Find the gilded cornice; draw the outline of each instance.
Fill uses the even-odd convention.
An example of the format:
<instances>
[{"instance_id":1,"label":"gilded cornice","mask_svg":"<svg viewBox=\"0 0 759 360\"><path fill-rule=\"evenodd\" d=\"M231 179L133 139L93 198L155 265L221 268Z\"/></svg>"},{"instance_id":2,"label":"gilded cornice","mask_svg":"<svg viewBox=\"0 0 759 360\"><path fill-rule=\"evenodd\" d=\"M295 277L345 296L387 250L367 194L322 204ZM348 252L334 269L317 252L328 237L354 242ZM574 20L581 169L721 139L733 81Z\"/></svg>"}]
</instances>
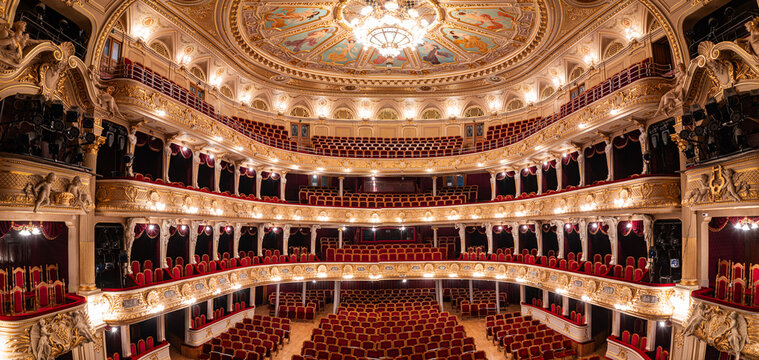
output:
<instances>
[{"instance_id":1,"label":"gilded cornice","mask_svg":"<svg viewBox=\"0 0 759 360\"><path fill-rule=\"evenodd\" d=\"M472 262L439 261L435 262L335 263L296 263L254 266L230 270L148 287L119 291L104 291L101 297L107 308L103 312L103 320L111 325L134 323L154 316L158 308L163 313L183 308L194 302L200 302L248 287L315 280L320 281L336 281L345 280L358 281L412 279L467 279L509 282L527 285L554 292L558 289L566 289L566 296L579 300L586 295L594 305L618 310L644 319L666 319L672 315L672 305L670 301L674 286L650 286L532 265L496 262Z\"/></svg>"},{"instance_id":2,"label":"gilded cornice","mask_svg":"<svg viewBox=\"0 0 759 360\"><path fill-rule=\"evenodd\" d=\"M682 202L683 206L689 206L694 210L734 209L738 207L754 207L759 205L759 149L746 153L705 163L691 168L685 171L686 188L683 194Z\"/></svg>"},{"instance_id":3,"label":"gilded cornice","mask_svg":"<svg viewBox=\"0 0 759 360\"><path fill-rule=\"evenodd\" d=\"M225 139L224 145L230 149L243 148L243 156L258 162L282 168L294 168L310 164L314 171L317 167L324 168L319 172L343 174L347 168L359 175L377 172L383 175L398 175L427 174L430 167L437 174L475 172L485 169L502 169L504 165L518 162L556 146L564 144L573 137L578 136L615 120L615 116L609 114L609 109L617 109L619 114L637 114L641 116L654 112L661 96L669 84L658 78L646 78L638 81L546 127L529 137L512 145L488 151L452 156L429 158L383 159L346 158L315 155L279 149L254 141L209 117L182 104L136 81L122 79L109 82L115 89L113 95L122 113L135 113L139 116L150 116L161 122L166 122L181 131L208 140ZM167 114L159 118L155 115L156 108L164 110ZM275 166L272 159L277 159Z\"/></svg>"},{"instance_id":4,"label":"gilded cornice","mask_svg":"<svg viewBox=\"0 0 759 360\"><path fill-rule=\"evenodd\" d=\"M676 177L650 176L527 199L433 207L405 208L351 208L275 203L242 199L176 187L131 180L98 180L96 193L98 214L129 217L139 214L148 217L196 217L206 220L244 221L257 223L266 222L289 222L299 224L331 224L339 226L349 223L359 225L394 224L449 224L453 221L460 222L475 222L490 221L504 223L511 221L565 217L585 217L640 213L669 213L678 209L680 202L680 180Z\"/></svg>"}]
</instances>

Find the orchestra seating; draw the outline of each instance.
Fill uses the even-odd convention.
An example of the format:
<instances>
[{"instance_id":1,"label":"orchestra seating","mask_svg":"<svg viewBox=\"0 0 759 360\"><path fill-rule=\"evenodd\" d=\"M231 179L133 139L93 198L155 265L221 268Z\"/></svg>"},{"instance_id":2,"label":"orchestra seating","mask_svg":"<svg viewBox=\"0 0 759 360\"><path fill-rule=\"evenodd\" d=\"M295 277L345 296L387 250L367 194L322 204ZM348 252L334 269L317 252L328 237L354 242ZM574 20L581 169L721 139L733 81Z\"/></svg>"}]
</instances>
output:
<instances>
[{"instance_id":1,"label":"orchestra seating","mask_svg":"<svg viewBox=\"0 0 759 360\"><path fill-rule=\"evenodd\" d=\"M315 150L316 154L343 157L354 157L406 158L440 156L456 155L461 153L463 138L459 136L420 138L392 138L358 137L314 136L312 140L312 145Z\"/></svg>"},{"instance_id":2,"label":"orchestra seating","mask_svg":"<svg viewBox=\"0 0 759 360\"><path fill-rule=\"evenodd\" d=\"M233 311L227 314L226 308L222 307L213 310L213 319L207 319L206 314L200 314L200 305L193 305L191 308L192 314L191 324L190 328L196 330L201 328L208 324L221 319L227 316L235 313L239 311L247 309L245 301L242 301L233 303Z\"/></svg>"},{"instance_id":3,"label":"orchestra seating","mask_svg":"<svg viewBox=\"0 0 759 360\"><path fill-rule=\"evenodd\" d=\"M324 206L336 206L369 208L380 207L410 207L456 205L477 201L477 185L461 187L443 187L439 189L434 197L431 191L412 193L368 193L344 191L343 196L339 196L339 190L335 188L321 187L310 187L302 186L299 191L299 202L306 204Z\"/></svg>"},{"instance_id":4,"label":"orchestra seating","mask_svg":"<svg viewBox=\"0 0 759 360\"><path fill-rule=\"evenodd\" d=\"M326 261L337 262L367 262L390 261L420 261L441 260L446 258L446 249L442 248L434 248L427 244L379 244L375 245L346 245L342 248L326 248Z\"/></svg>"},{"instance_id":5,"label":"orchestra seating","mask_svg":"<svg viewBox=\"0 0 759 360\"><path fill-rule=\"evenodd\" d=\"M510 355L514 359L536 359L547 360L572 356L576 355L574 344L571 340L529 316L521 316L517 313L513 315L502 314L486 318L486 326L487 334L492 337L493 342L499 345L499 349L503 348L506 355Z\"/></svg>"},{"instance_id":6,"label":"orchestra seating","mask_svg":"<svg viewBox=\"0 0 759 360\"><path fill-rule=\"evenodd\" d=\"M203 344L202 351L199 359L204 360L212 359L245 360L261 360L267 357L272 357L283 343L285 339L290 339L290 319L268 316L254 315L253 317L244 319L222 334Z\"/></svg>"},{"instance_id":7,"label":"orchestra seating","mask_svg":"<svg viewBox=\"0 0 759 360\"><path fill-rule=\"evenodd\" d=\"M277 316L285 318L301 320L314 320L317 312L323 310L327 298L331 296L333 290L323 289L311 289L306 291L306 300L304 306L302 292L280 292L279 305L279 313L275 314L277 301L275 293L269 294L269 312L270 316Z\"/></svg>"},{"instance_id":8,"label":"orchestra seating","mask_svg":"<svg viewBox=\"0 0 759 360\"><path fill-rule=\"evenodd\" d=\"M453 307L459 309L462 317L480 317L494 315L496 311L496 295L494 290L489 290L473 289L472 300L470 302L469 288L444 288L444 299L450 299ZM508 305L506 292L500 292L498 300L503 307Z\"/></svg>"},{"instance_id":9,"label":"orchestra seating","mask_svg":"<svg viewBox=\"0 0 759 360\"><path fill-rule=\"evenodd\" d=\"M759 308L759 264L750 264L742 262L733 262L729 260L718 259L718 263L715 283L714 288L710 297L740 306L748 306L754 308Z\"/></svg>"},{"instance_id":10,"label":"orchestra seating","mask_svg":"<svg viewBox=\"0 0 759 360\"><path fill-rule=\"evenodd\" d=\"M59 266L55 264L27 267L14 267L0 268L0 301L1 305L0 314L7 316L11 316L46 310L66 303L66 285L65 280L59 277Z\"/></svg>"},{"instance_id":11,"label":"orchestra seating","mask_svg":"<svg viewBox=\"0 0 759 360\"><path fill-rule=\"evenodd\" d=\"M341 292L341 304L336 314L331 314L321 319L318 328L314 329L310 340L304 342L301 354L292 356L293 360L333 359L342 360L353 360L369 358L391 358L400 360L421 359L485 359L485 352L476 351L473 338L467 337L462 325L458 325L456 317L441 311L430 288L415 288L410 289L368 290L354 290L346 289Z\"/></svg>"}]
</instances>

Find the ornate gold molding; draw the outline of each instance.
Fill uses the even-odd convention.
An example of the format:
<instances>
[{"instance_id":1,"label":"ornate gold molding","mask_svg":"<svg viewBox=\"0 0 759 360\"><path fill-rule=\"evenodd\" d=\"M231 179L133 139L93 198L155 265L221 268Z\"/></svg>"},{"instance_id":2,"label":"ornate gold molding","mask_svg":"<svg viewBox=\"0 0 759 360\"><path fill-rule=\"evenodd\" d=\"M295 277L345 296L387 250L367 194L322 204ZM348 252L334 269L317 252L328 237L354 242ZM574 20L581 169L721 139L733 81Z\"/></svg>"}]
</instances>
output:
<instances>
[{"instance_id":1,"label":"ornate gold molding","mask_svg":"<svg viewBox=\"0 0 759 360\"><path fill-rule=\"evenodd\" d=\"M4 359L22 359L26 360L54 358L86 343L92 343L94 347L102 340L98 340L94 330L91 326L86 311L86 305L83 301L81 304L59 311L17 321L0 321L0 357Z\"/></svg>"},{"instance_id":2,"label":"ornate gold molding","mask_svg":"<svg viewBox=\"0 0 759 360\"><path fill-rule=\"evenodd\" d=\"M721 351L726 352L736 357L740 354L741 358L754 359L759 359L759 312L751 312L708 301L697 297L692 297L693 306L684 331L684 336L695 336Z\"/></svg>"},{"instance_id":3,"label":"ornate gold molding","mask_svg":"<svg viewBox=\"0 0 759 360\"><path fill-rule=\"evenodd\" d=\"M695 210L704 210L730 208L737 206L756 206L759 202L759 150L754 150L746 153L709 162L686 170L685 175L687 184L682 201L683 205L691 206Z\"/></svg>"},{"instance_id":4,"label":"ornate gold molding","mask_svg":"<svg viewBox=\"0 0 759 360\"><path fill-rule=\"evenodd\" d=\"M349 208L275 203L243 199L182 188L139 181L118 179L97 181L97 214L130 217L137 214L148 217L164 217L168 216L197 217L204 219L226 219L230 221L308 223L342 225L346 224L363 225L390 224L429 224L459 222L479 222L486 221L503 222L546 218L645 213L669 213L679 208L680 200L679 177L650 176L526 199L432 207L402 208Z\"/></svg>"},{"instance_id":5,"label":"ornate gold molding","mask_svg":"<svg viewBox=\"0 0 759 360\"><path fill-rule=\"evenodd\" d=\"M103 312L103 320L111 325L133 323L149 318L160 312L169 312L246 287L315 280L322 281L337 281L341 280L360 281L403 279L446 279L451 278L485 280L495 280L523 284L554 292L558 289L565 289L567 296L577 299L587 296L593 304L621 311L636 316L649 319L665 319L672 315L672 305L670 301L674 286L650 286L526 264L487 262L432 261L427 262L341 263L295 263L251 266L143 288L120 291L106 291L100 296L108 306Z\"/></svg>"},{"instance_id":6,"label":"ornate gold molding","mask_svg":"<svg viewBox=\"0 0 759 360\"><path fill-rule=\"evenodd\" d=\"M54 163L26 156L3 153L0 157L0 208L13 211L26 210L33 210L45 213L74 213L83 214L95 207L89 191L93 176L84 170L70 166L63 166L59 163Z\"/></svg>"}]
</instances>

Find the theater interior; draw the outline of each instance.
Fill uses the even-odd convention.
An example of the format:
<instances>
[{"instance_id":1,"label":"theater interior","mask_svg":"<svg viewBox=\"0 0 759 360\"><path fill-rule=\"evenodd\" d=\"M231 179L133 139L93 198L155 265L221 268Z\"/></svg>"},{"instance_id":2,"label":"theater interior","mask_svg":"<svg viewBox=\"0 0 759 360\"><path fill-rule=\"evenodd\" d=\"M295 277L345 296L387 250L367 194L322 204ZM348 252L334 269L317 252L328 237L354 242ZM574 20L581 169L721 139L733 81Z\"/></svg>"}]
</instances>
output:
<instances>
[{"instance_id":1,"label":"theater interior","mask_svg":"<svg viewBox=\"0 0 759 360\"><path fill-rule=\"evenodd\" d=\"M23 360L553 360L759 360L759 0L0 0L0 359Z\"/></svg>"}]
</instances>

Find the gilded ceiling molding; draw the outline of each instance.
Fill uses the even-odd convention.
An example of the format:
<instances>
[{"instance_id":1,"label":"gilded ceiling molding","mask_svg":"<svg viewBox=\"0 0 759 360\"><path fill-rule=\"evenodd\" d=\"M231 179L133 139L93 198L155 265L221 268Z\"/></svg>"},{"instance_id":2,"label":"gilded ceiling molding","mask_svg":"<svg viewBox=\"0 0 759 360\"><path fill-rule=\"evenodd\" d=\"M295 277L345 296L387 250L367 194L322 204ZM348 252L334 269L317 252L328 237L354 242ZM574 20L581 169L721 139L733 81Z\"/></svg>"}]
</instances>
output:
<instances>
[{"instance_id":1,"label":"gilded ceiling molding","mask_svg":"<svg viewBox=\"0 0 759 360\"><path fill-rule=\"evenodd\" d=\"M554 292L558 289L566 290L566 296L579 300L586 297L595 305L617 310L644 319L667 319L672 315L674 286L657 285L653 286L526 264L495 262L431 261L427 262L347 263L294 263L250 266L141 288L116 291L105 291L92 300L103 304L103 321L111 325L118 325L135 323L154 316L157 308L164 313L173 311L244 288L282 283L312 281L337 281L347 279L358 281L413 279L471 279L518 283Z\"/></svg>"}]
</instances>

